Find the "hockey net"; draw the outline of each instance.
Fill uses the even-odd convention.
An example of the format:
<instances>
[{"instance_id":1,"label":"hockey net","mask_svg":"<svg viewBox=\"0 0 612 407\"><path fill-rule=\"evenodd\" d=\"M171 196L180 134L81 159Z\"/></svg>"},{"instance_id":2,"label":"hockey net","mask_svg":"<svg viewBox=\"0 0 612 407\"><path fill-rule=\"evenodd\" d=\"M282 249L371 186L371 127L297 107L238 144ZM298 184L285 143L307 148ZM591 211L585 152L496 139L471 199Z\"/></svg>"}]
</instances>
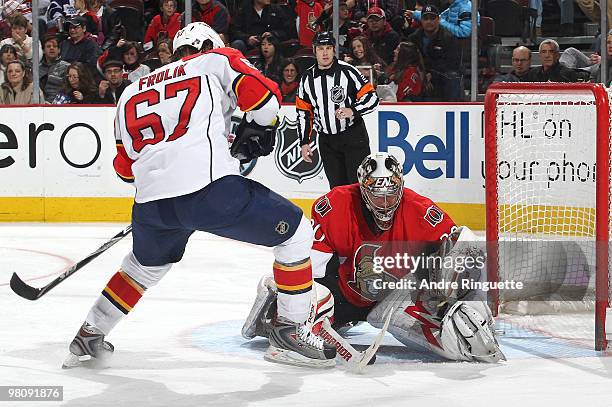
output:
<instances>
[{"instance_id":1,"label":"hockey net","mask_svg":"<svg viewBox=\"0 0 612 407\"><path fill-rule=\"evenodd\" d=\"M612 297L609 249L611 223L610 210L610 105L607 90L599 84L500 83L490 86L485 99L485 145L488 281L514 281L523 283L523 289L490 291L493 313L501 312L504 321L530 332L545 332L557 337L583 343L595 341L595 350L606 350L606 313Z\"/></svg>"}]
</instances>

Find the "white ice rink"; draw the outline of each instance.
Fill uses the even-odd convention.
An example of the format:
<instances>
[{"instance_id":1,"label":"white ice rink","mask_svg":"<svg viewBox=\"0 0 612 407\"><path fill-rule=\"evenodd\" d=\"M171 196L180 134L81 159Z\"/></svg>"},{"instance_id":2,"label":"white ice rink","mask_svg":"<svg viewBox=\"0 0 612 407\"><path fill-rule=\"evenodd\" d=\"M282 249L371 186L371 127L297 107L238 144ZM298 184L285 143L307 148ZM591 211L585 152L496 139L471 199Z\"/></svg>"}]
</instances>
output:
<instances>
[{"instance_id":1,"label":"white ice rink","mask_svg":"<svg viewBox=\"0 0 612 407\"><path fill-rule=\"evenodd\" d=\"M234 242L203 233L193 234L184 257L155 288L150 289L128 317L123 320L107 338L115 347L115 354L108 368L98 370L79 368L64 371L60 367L68 346L91 306L130 248L131 238L126 238L39 300L31 302L16 296L7 285L14 271L31 285L40 287L55 277L66 267L83 258L124 227L119 224L0 224L0 385L60 385L64 387L64 402L0 402L0 406L130 406L363 406L444 407L561 406L612 407L612 357L602 357L584 348L566 350L567 345L552 338L501 338L503 348L510 360L496 365L442 362L428 355L411 352L388 336L379 352L379 360L363 375L350 374L342 366L329 370L317 370L272 364L263 360L265 340L245 341L240 337L240 328L255 296L255 287L260 275L271 272L272 250ZM359 326L349 341L359 344L367 344L377 331ZM566 357L548 357L550 349L562 349L557 353Z\"/></svg>"}]
</instances>

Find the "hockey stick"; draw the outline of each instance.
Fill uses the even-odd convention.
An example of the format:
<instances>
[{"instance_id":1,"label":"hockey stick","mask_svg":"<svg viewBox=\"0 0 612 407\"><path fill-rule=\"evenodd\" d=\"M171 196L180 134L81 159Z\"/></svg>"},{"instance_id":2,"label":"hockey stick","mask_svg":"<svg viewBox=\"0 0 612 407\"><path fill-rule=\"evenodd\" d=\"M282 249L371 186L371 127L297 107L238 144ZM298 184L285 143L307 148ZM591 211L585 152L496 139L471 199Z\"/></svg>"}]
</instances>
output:
<instances>
[{"instance_id":1,"label":"hockey stick","mask_svg":"<svg viewBox=\"0 0 612 407\"><path fill-rule=\"evenodd\" d=\"M11 278L10 283L11 289L18 295L29 300L37 300L63 281L96 258L124 237L131 233L132 229L132 225L130 224L123 230L114 236L93 252L86 257L75 264L60 275L44 287L38 288L33 287L27 284L14 272Z\"/></svg>"},{"instance_id":2,"label":"hockey stick","mask_svg":"<svg viewBox=\"0 0 612 407\"><path fill-rule=\"evenodd\" d=\"M389 324L394 309L392 307L388 313L383 326L371 345L365 351L361 352L357 351L351 344L336 331L331 326L328 318L323 321L322 328L324 332L320 332L320 336L337 347L337 354L349 367L353 371L357 373L363 373L370 361L374 356L383 340Z\"/></svg>"}]
</instances>

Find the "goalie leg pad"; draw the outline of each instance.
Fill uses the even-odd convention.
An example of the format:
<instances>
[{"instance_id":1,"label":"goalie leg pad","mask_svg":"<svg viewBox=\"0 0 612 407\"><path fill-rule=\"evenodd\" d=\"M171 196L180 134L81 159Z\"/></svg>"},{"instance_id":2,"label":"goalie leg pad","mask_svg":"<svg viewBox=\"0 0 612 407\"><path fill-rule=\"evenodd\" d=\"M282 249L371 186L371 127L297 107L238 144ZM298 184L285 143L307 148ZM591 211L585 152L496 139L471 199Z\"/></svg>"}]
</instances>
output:
<instances>
[{"instance_id":1,"label":"goalie leg pad","mask_svg":"<svg viewBox=\"0 0 612 407\"><path fill-rule=\"evenodd\" d=\"M328 288L316 282L315 281L309 317L308 322L312 328L311 329L316 335L320 332L322 324L325 319L329 319L331 324L333 322L334 310L334 297Z\"/></svg>"},{"instance_id":2,"label":"goalie leg pad","mask_svg":"<svg viewBox=\"0 0 612 407\"><path fill-rule=\"evenodd\" d=\"M388 332L392 334L396 339L405 345L412 348L416 347L430 350L439 354L442 350L442 346L439 340L440 332L440 319L437 314L439 310L435 301L413 300L409 292L396 291L377 304L368 315L367 321L373 326L380 329L384 323L384 318L389 309L393 307L394 309L388 328Z\"/></svg>"},{"instance_id":3,"label":"goalie leg pad","mask_svg":"<svg viewBox=\"0 0 612 407\"><path fill-rule=\"evenodd\" d=\"M249 314L242 328L242 336L247 339L251 339L257 336L268 337L268 333L272 319L276 317L277 307L276 303L278 294L275 282L270 274L261 278L257 290L257 296ZM334 306L334 298L328 288L315 282L311 292L309 312L307 323L315 334L319 333L323 320L328 318L333 322Z\"/></svg>"},{"instance_id":4,"label":"goalie leg pad","mask_svg":"<svg viewBox=\"0 0 612 407\"><path fill-rule=\"evenodd\" d=\"M505 356L501 350L486 315L484 316L469 303L460 301L451 306L445 315L442 321L442 331L440 339L447 357L451 359L495 363L501 360L506 360Z\"/></svg>"},{"instance_id":5,"label":"goalie leg pad","mask_svg":"<svg viewBox=\"0 0 612 407\"><path fill-rule=\"evenodd\" d=\"M251 339L258 336L268 337L268 332L271 320L276 312L276 302L277 292L273 277L270 275L265 275L260 280L257 287L257 296L249 314L246 319L242 329L242 336L246 339Z\"/></svg>"}]
</instances>

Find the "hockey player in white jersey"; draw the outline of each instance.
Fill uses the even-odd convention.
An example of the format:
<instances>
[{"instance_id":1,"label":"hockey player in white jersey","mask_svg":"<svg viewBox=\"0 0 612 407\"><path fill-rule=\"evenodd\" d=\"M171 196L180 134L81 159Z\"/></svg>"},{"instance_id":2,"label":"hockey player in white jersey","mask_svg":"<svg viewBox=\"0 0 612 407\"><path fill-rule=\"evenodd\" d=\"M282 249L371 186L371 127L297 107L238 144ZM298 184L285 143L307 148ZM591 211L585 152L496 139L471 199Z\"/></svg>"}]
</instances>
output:
<instances>
[{"instance_id":1,"label":"hockey player in white jersey","mask_svg":"<svg viewBox=\"0 0 612 407\"><path fill-rule=\"evenodd\" d=\"M273 148L280 97L278 86L252 67L239 51L225 47L217 33L204 23L192 23L178 32L174 39L174 62L164 66L127 87L118 103L115 124L117 152L114 162L115 171L125 181L135 183L136 193L132 212L133 248L124 259L118 272L112 277L91 309L69 348L70 354L63 367L73 367L88 357L104 359L113 354L113 346L104 339L121 319L128 314L148 289L156 284L183 255L187 241L194 231L199 230L245 242L274 247L273 275L278 292L278 316L275 320L265 358L272 361L317 367L333 365L336 350L311 332L306 324L313 282L310 257L313 235L311 225L297 206L260 184L239 175L239 161L269 154ZM227 147L231 116L237 106L245 113L230 152Z\"/></svg>"},{"instance_id":2,"label":"hockey player in white jersey","mask_svg":"<svg viewBox=\"0 0 612 407\"><path fill-rule=\"evenodd\" d=\"M333 321L332 327L340 331L346 326L357 321L366 321L378 329L383 326L388 310L394 309L387 331L404 344L430 350L450 360L496 362L505 358L494 337L494 321L481 290L440 288L432 283L459 282L482 281L485 277L484 267L458 267L459 272L452 266L468 259L484 259L485 255L477 238L467 227L457 227L450 217L430 200L403 186L401 166L395 157L387 153L373 153L362 162L358 171L359 184L337 187L314 202L311 214L315 235L312 253L313 275L316 280L310 322L316 330L325 317ZM269 323L275 312L276 287L272 278L264 277L259 284L257 298L242 329L243 337L268 336ZM374 267L377 258L394 258L398 252L415 257L444 259L444 262L433 262L427 267L419 266L407 274L406 269L390 268L382 272ZM413 288L384 288L383 283L397 283L403 280L414 282ZM428 285L422 289L421 281L426 281Z\"/></svg>"}]
</instances>

